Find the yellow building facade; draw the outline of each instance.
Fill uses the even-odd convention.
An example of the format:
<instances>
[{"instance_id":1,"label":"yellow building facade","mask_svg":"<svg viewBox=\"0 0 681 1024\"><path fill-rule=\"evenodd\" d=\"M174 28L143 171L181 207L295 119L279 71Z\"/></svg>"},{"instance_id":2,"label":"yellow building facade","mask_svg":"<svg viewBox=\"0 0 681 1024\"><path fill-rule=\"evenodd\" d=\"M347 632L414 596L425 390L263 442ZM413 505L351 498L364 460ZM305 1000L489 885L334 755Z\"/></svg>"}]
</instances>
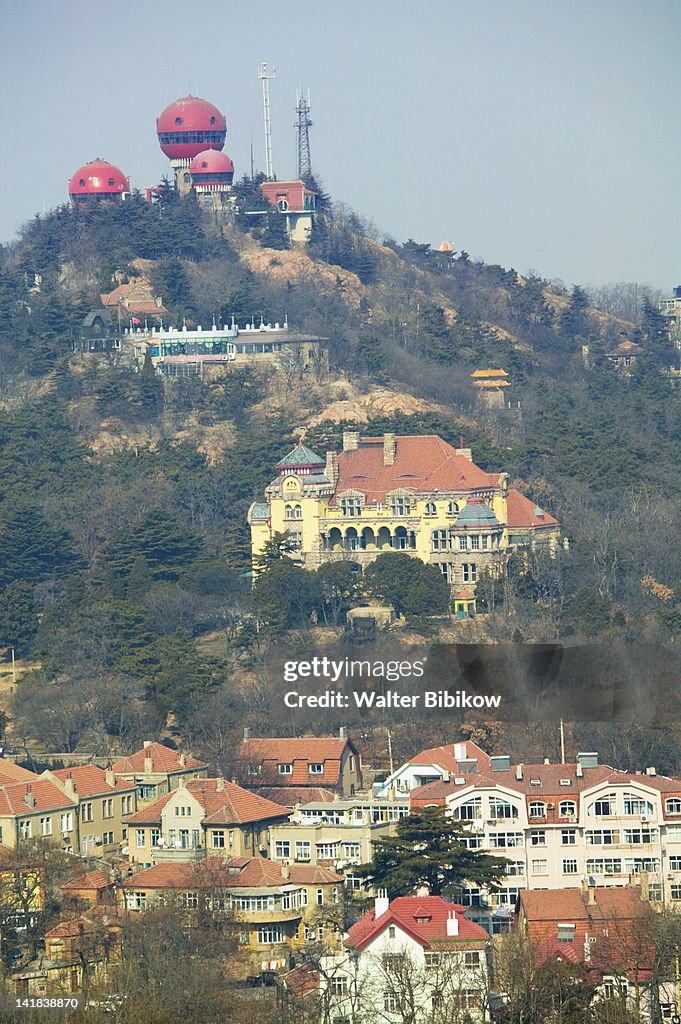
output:
<instances>
[{"instance_id":1,"label":"yellow building facade","mask_svg":"<svg viewBox=\"0 0 681 1024\"><path fill-rule=\"evenodd\" d=\"M364 566L383 553L396 550L437 566L453 588L474 587L481 571L488 569L500 575L512 551L542 546L554 552L559 539L559 521L509 485L508 473L488 473L473 463L471 449L455 448L438 436L405 436L361 437L357 432L345 432L341 453L328 452L323 459L302 443L276 465L278 475L267 488L264 501L252 503L249 512L254 566L271 538L277 533L288 533L293 549L290 556L311 570L325 562L347 559Z\"/></svg>"}]
</instances>

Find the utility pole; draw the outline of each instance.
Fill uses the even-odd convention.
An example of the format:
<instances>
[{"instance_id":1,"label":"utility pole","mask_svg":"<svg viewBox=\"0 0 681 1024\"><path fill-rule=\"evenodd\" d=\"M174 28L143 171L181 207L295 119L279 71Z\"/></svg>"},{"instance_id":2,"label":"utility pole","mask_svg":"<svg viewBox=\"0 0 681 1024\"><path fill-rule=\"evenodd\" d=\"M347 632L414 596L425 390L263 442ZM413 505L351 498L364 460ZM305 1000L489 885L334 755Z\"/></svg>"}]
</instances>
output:
<instances>
[{"instance_id":1,"label":"utility pole","mask_svg":"<svg viewBox=\"0 0 681 1024\"><path fill-rule=\"evenodd\" d=\"M311 175L311 165L309 131L313 123L310 119L310 98L309 89L305 94L301 85L297 92L297 103L296 108L297 120L294 126L297 132L297 174L299 179L303 179Z\"/></svg>"},{"instance_id":2,"label":"utility pole","mask_svg":"<svg viewBox=\"0 0 681 1024\"><path fill-rule=\"evenodd\" d=\"M265 139L265 172L268 180L273 180L274 176L273 172L271 142L271 129L270 112L269 89L269 81L276 77L275 69L269 70L267 63L262 63L259 67L258 76L262 82L263 94L264 121Z\"/></svg>"}]
</instances>

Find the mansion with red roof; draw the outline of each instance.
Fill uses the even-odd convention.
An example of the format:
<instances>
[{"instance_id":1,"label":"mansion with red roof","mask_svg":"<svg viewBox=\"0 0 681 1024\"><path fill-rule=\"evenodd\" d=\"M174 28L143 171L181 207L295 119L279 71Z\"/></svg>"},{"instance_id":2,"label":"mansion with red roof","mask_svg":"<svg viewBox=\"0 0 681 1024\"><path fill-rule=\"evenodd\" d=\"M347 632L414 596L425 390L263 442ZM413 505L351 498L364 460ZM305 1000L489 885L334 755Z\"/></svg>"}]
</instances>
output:
<instances>
[{"instance_id":1,"label":"mansion with red roof","mask_svg":"<svg viewBox=\"0 0 681 1024\"><path fill-rule=\"evenodd\" d=\"M455 448L438 436L404 436L362 437L356 432L345 432L342 453L327 452L324 459L301 443L276 464L277 476L266 489L265 500L253 503L248 511L254 562L274 533L288 533L294 549L290 556L309 569L343 558L365 566L383 552L400 551L436 566L455 591L474 587L481 572L489 568L496 576L502 573L508 557L515 551L541 547L553 552L558 546L560 525L554 517L512 487L507 473L488 473L473 463L471 449Z\"/></svg>"}]
</instances>

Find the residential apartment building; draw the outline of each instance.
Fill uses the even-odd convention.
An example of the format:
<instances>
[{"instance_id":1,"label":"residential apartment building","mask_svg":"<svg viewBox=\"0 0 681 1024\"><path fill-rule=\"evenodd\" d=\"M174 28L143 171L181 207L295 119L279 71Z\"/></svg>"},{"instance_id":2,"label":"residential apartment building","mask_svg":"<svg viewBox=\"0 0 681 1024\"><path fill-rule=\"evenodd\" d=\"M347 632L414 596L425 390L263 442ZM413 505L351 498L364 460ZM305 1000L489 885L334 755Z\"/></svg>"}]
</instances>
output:
<instances>
[{"instance_id":1,"label":"residential apartment building","mask_svg":"<svg viewBox=\"0 0 681 1024\"><path fill-rule=\"evenodd\" d=\"M652 767L644 774L628 773L600 764L597 753L581 753L574 764L510 765L510 757L491 757L489 766L411 789L411 808L440 805L466 827L468 846L508 859L505 883L493 894L470 888L462 901L470 905L513 906L522 890L579 888L585 879L593 879L598 886L624 886L632 876L645 875L650 900L681 906L681 781L661 776Z\"/></svg>"},{"instance_id":2,"label":"residential apartment building","mask_svg":"<svg viewBox=\"0 0 681 1024\"><path fill-rule=\"evenodd\" d=\"M270 828L271 858L282 863L324 865L343 872L346 886L353 891L359 891L361 887L360 879L353 874L353 867L370 862L373 854L373 844L376 839L393 833L398 820L409 813L408 801L395 802L377 801L360 795L347 800L308 803L296 807L288 821Z\"/></svg>"},{"instance_id":3,"label":"residential apartment building","mask_svg":"<svg viewBox=\"0 0 681 1024\"><path fill-rule=\"evenodd\" d=\"M235 756L235 774L240 784L278 802L292 807L298 803L318 799L327 799L331 796L350 797L362 788L361 757L356 747L342 728L340 737L268 738L253 738L249 729L245 729L243 742L238 746Z\"/></svg>"},{"instance_id":4,"label":"residential apartment building","mask_svg":"<svg viewBox=\"0 0 681 1024\"><path fill-rule=\"evenodd\" d=\"M127 819L129 859L148 867L162 860L177 859L201 859L207 855L229 857L269 855L271 827L288 820L289 809L222 779L196 778L185 783L181 778L179 786L150 804L146 805Z\"/></svg>"},{"instance_id":5,"label":"residential apartment building","mask_svg":"<svg viewBox=\"0 0 681 1024\"><path fill-rule=\"evenodd\" d=\"M338 914L343 882L342 875L321 866L278 864L264 858L237 858L227 859L211 857L196 863L187 862L161 863L138 872L124 882L122 888L124 906L131 912L140 912L173 899L181 906L193 909L205 906L216 912L224 910L234 917L240 952L250 955L250 962L258 961L261 969L283 967L292 951L311 942L323 942L331 948L339 944Z\"/></svg>"},{"instance_id":6,"label":"residential apartment building","mask_svg":"<svg viewBox=\"0 0 681 1024\"><path fill-rule=\"evenodd\" d=\"M447 902L439 896L413 896L396 898L391 902L383 894L376 899L374 908L351 927L344 940L344 953L324 958L318 982L320 987L330 989L332 1020L404 1020L410 1007L409 1019L417 1022L466 1019L476 1023L489 1020L488 1003L489 978L488 959L489 937L482 927L465 918L463 906Z\"/></svg>"},{"instance_id":7,"label":"residential apartment building","mask_svg":"<svg viewBox=\"0 0 681 1024\"><path fill-rule=\"evenodd\" d=\"M169 792L178 786L181 779L199 778L207 776L207 765L201 763L190 755L170 748L160 743L146 740L142 749L114 762L113 771L116 777L128 782L134 782L137 787L139 802L151 801Z\"/></svg>"},{"instance_id":8,"label":"residential apartment building","mask_svg":"<svg viewBox=\"0 0 681 1024\"><path fill-rule=\"evenodd\" d=\"M324 562L345 558L365 566L383 552L401 551L438 567L453 588L473 587L483 569L500 575L511 552L539 546L553 552L559 540L559 522L552 516L509 485L508 473L488 473L473 463L470 449L456 449L438 436L405 436L361 437L357 432L345 432L342 453L328 452L324 459L302 443L276 464L277 476L266 489L265 500L253 503L249 509L254 564L274 533L287 531L295 549L290 556L307 568L316 568Z\"/></svg>"},{"instance_id":9,"label":"residential apartment building","mask_svg":"<svg viewBox=\"0 0 681 1024\"><path fill-rule=\"evenodd\" d=\"M77 800L78 840L78 852L85 856L118 850L126 839L126 830L123 821L126 816L134 812L137 806L137 787L134 782L116 778L112 769L104 770L93 765L82 765L44 773L63 788L64 792Z\"/></svg>"},{"instance_id":10,"label":"residential apartment building","mask_svg":"<svg viewBox=\"0 0 681 1024\"><path fill-rule=\"evenodd\" d=\"M43 839L59 844L66 851L76 853L79 849L78 814L78 798L73 794L67 793L65 786L46 773L29 781L19 781L0 786L0 843L12 849L24 840Z\"/></svg>"}]
</instances>

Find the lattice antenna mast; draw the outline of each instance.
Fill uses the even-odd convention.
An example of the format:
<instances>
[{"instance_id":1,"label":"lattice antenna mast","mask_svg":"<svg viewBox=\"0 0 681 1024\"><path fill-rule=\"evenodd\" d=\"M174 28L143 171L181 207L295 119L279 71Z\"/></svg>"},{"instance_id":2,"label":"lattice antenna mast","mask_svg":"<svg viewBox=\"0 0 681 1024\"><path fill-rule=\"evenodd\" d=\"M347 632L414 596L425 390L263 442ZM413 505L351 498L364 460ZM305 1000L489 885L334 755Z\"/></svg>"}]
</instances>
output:
<instances>
[{"instance_id":1,"label":"lattice antenna mast","mask_svg":"<svg viewBox=\"0 0 681 1024\"><path fill-rule=\"evenodd\" d=\"M297 120L294 126L297 131L297 172L298 178L303 179L310 176L311 168L309 129L313 124L310 118L310 97L309 90L305 93L301 87L297 92Z\"/></svg>"},{"instance_id":2,"label":"lattice antenna mast","mask_svg":"<svg viewBox=\"0 0 681 1024\"><path fill-rule=\"evenodd\" d=\"M273 172L272 157L271 134L270 106L269 93L269 81L276 77L275 69L269 70L267 63L262 63L259 67L258 76L262 82L263 94L264 121L265 139L265 154L266 174L267 180L272 180L274 176Z\"/></svg>"}]
</instances>

